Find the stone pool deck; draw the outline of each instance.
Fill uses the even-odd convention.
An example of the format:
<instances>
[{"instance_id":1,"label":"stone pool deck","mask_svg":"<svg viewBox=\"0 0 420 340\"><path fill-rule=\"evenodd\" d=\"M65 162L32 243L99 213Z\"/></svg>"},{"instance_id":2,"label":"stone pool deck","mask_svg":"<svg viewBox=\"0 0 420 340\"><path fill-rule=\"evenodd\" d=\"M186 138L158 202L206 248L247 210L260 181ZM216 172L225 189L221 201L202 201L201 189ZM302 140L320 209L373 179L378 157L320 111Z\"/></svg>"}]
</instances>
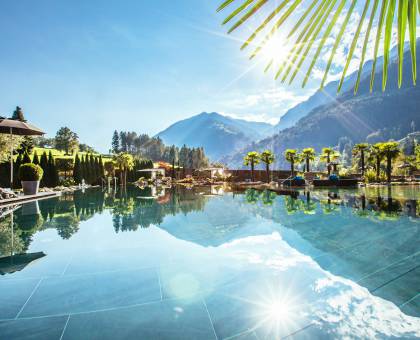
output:
<instances>
[{"instance_id":1,"label":"stone pool deck","mask_svg":"<svg viewBox=\"0 0 420 340\"><path fill-rule=\"evenodd\" d=\"M38 200L43 199L60 196L62 192L41 192L35 195L24 195L14 198L4 199L0 200L0 207L5 207L18 204L26 203Z\"/></svg>"}]
</instances>

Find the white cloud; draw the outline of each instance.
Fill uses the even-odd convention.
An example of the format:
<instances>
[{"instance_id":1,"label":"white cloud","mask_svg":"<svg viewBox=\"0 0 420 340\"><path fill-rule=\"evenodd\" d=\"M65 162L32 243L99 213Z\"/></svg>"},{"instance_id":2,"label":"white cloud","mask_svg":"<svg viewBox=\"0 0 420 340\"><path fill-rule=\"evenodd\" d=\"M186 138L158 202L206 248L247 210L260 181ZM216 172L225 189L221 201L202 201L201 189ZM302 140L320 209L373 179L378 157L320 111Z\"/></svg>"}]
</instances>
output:
<instances>
[{"instance_id":1,"label":"white cloud","mask_svg":"<svg viewBox=\"0 0 420 340\"><path fill-rule=\"evenodd\" d=\"M308 90L302 91L294 91L291 89L280 87L275 87L256 92L257 90L245 94L236 92L231 94L224 102L225 111L232 112L227 115L232 117L255 121L260 121L269 122L273 124L278 122L279 118L289 109L308 98L310 94Z\"/></svg>"}]
</instances>

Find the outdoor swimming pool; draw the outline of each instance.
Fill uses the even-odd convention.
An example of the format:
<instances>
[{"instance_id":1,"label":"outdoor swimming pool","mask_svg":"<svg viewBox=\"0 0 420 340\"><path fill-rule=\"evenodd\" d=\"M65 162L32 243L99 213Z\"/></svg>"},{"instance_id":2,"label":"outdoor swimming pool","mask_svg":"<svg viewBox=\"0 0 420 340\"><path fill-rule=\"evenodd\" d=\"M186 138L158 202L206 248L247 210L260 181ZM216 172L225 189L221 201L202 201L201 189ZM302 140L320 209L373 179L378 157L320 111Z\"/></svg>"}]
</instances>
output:
<instances>
[{"instance_id":1,"label":"outdoor swimming pool","mask_svg":"<svg viewBox=\"0 0 420 340\"><path fill-rule=\"evenodd\" d=\"M412 187L374 189L302 191L291 196L278 196L273 193L250 190L240 193L224 192L221 188L169 189L158 191L129 187L126 192L108 193L95 189L24 205L15 210L12 216L7 213L0 221L0 339L275 339L289 336L296 339L361 338L420 338L420 191Z\"/></svg>"}]
</instances>

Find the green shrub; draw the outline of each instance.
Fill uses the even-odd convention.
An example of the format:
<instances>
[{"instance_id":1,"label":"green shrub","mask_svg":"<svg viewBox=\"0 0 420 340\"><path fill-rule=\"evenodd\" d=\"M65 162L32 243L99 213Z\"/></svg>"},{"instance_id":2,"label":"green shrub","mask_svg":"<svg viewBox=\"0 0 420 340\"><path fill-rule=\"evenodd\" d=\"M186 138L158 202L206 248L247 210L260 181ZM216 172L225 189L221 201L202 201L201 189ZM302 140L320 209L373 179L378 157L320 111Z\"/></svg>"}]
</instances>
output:
<instances>
[{"instance_id":1,"label":"green shrub","mask_svg":"<svg viewBox=\"0 0 420 340\"><path fill-rule=\"evenodd\" d=\"M76 183L73 178L67 178L62 180L61 180L59 184L60 185L66 187L70 187L76 185Z\"/></svg>"},{"instance_id":2,"label":"green shrub","mask_svg":"<svg viewBox=\"0 0 420 340\"><path fill-rule=\"evenodd\" d=\"M18 172L18 176L21 181L39 181L42 179L43 175L43 169L38 165L31 163L26 163L21 165Z\"/></svg>"},{"instance_id":3,"label":"green shrub","mask_svg":"<svg viewBox=\"0 0 420 340\"><path fill-rule=\"evenodd\" d=\"M377 182L376 170L370 169L366 171L364 176L365 178L365 182L368 183L372 183ZM379 178L379 182L385 182L387 179L386 174L384 171L380 171Z\"/></svg>"}]
</instances>

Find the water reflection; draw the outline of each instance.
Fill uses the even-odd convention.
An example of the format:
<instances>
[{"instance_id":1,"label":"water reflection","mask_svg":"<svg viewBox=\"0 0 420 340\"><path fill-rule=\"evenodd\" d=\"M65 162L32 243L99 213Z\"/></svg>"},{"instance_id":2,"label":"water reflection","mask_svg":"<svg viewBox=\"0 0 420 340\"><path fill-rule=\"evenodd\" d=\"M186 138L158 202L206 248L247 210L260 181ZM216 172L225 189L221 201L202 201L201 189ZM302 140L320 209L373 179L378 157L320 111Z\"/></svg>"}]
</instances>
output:
<instances>
[{"instance_id":1,"label":"water reflection","mask_svg":"<svg viewBox=\"0 0 420 340\"><path fill-rule=\"evenodd\" d=\"M119 192L96 190L81 191L23 206L0 220L0 257L27 253L37 231L55 231L63 240L69 240L83 230L83 222L104 213L111 215L112 222L108 228L113 235L125 235L129 232L147 233L151 226L158 226L177 240L184 240L204 249L214 249L213 257L235 247L240 249L229 255L229 259L242 258L256 266L266 266L273 269L294 271L300 267L295 263L309 261L326 272L367 288L372 293L394 303L410 315L420 316L420 308L418 296L420 262L419 245L420 234L418 196L418 191L410 189L380 189L303 191L296 195L279 196L270 191L248 190L241 194L230 193L222 195L221 188L176 188L156 190L130 187ZM275 288L266 302L259 296L255 301L261 308L261 313L276 326L277 321L295 315L287 296L280 295ZM170 266L161 269L163 278L170 277L168 289L175 297L197 291L201 283L188 272L172 277L173 262ZM279 239L270 235L276 235L291 249L286 252L278 248ZM25 270L24 259L21 267L3 273L11 273L15 270ZM185 257L180 257L178 263L185 263ZM205 268L205 275L210 275L209 269ZM254 243L248 248L246 242ZM296 253L301 254L298 262ZM211 274L218 275L216 270Z\"/></svg>"},{"instance_id":2,"label":"water reflection","mask_svg":"<svg viewBox=\"0 0 420 340\"><path fill-rule=\"evenodd\" d=\"M112 191L92 190L85 192L79 191L56 198L25 204L14 213L14 221L13 226L15 230L13 238L10 233L11 223L11 215L7 214L0 221L0 255L7 255L10 251L11 244L14 243L14 252L22 253L27 250L35 232L51 228L56 230L62 239L69 239L78 231L81 223L106 210L111 212L115 232L135 231L141 228L147 228L152 225L160 225L166 215L186 214L196 211L202 211L211 196L222 194L221 188L201 188L189 189L181 188L161 189L157 192L155 188L140 189L133 187L116 192ZM284 208L288 216L301 214L310 215L339 216L343 213L343 209L350 211L357 217L380 221L395 221L403 216L417 219L420 212L420 207L417 203L417 193L413 193L407 197L394 189L366 189L362 192L346 191L309 191L301 192L299 196L289 195L283 196ZM248 188L243 196L247 204L268 206L272 206L279 197L273 192L267 190L263 191Z\"/></svg>"}]
</instances>

